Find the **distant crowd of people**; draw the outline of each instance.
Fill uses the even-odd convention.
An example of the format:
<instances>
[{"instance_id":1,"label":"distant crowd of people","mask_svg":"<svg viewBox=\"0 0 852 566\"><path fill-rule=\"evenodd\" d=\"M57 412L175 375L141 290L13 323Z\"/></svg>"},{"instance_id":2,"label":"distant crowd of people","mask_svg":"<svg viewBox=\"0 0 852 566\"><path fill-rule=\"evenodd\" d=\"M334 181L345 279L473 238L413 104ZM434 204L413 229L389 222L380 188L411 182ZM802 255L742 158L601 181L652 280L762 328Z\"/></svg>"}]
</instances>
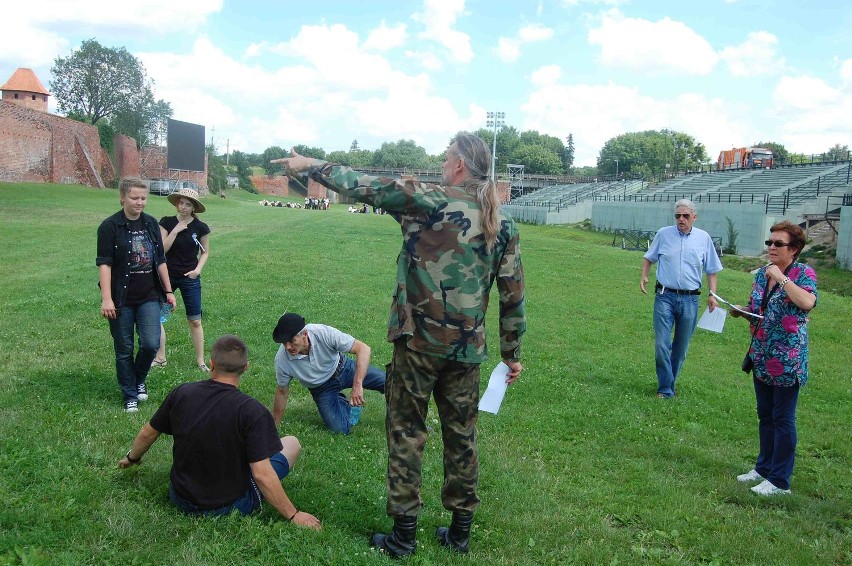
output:
<instances>
[{"instance_id":1,"label":"distant crowd of people","mask_svg":"<svg viewBox=\"0 0 852 566\"><path fill-rule=\"evenodd\" d=\"M353 213L370 214L370 208L372 208L372 214L385 214L384 210L376 206L370 207L366 204L364 204L359 206L355 205L350 205L347 210L349 213Z\"/></svg>"},{"instance_id":2,"label":"distant crowd of people","mask_svg":"<svg viewBox=\"0 0 852 566\"><path fill-rule=\"evenodd\" d=\"M257 202L263 206L281 207L292 208L297 208L301 209L302 205L298 203L277 201L271 201L265 199Z\"/></svg>"},{"instance_id":3,"label":"distant crowd of people","mask_svg":"<svg viewBox=\"0 0 852 566\"><path fill-rule=\"evenodd\" d=\"M319 198L305 197L305 209L322 210L329 210L330 206L330 200L327 198Z\"/></svg>"}]
</instances>

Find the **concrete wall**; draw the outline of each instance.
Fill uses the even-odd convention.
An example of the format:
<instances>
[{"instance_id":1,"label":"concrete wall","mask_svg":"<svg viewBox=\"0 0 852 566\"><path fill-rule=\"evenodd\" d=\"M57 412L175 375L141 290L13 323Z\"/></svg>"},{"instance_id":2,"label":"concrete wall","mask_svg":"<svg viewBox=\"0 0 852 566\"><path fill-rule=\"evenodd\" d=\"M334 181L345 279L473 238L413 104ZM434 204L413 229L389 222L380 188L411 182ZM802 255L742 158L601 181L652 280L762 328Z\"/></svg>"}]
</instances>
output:
<instances>
[{"instance_id":1,"label":"concrete wall","mask_svg":"<svg viewBox=\"0 0 852 566\"><path fill-rule=\"evenodd\" d=\"M730 218L735 230L739 232L737 240L737 253L742 255L757 256L765 252L763 241L768 237L770 227L775 221L774 217L764 215L764 204L746 204L734 206L728 204L708 203L697 204L698 217L694 225L706 231L713 237L722 237L722 247L728 247L728 227L726 218ZM645 203L602 201L595 201L592 206L591 217L593 228L603 230L627 229L632 230L655 231L664 226L674 224L674 203Z\"/></svg>"},{"instance_id":2,"label":"concrete wall","mask_svg":"<svg viewBox=\"0 0 852 566\"><path fill-rule=\"evenodd\" d=\"M588 200L574 205L570 205L557 210L552 206L550 210L546 207L523 206L511 205L503 205L502 210L508 213L517 221L535 224L575 224L591 217L592 201Z\"/></svg>"},{"instance_id":3,"label":"concrete wall","mask_svg":"<svg viewBox=\"0 0 852 566\"><path fill-rule=\"evenodd\" d=\"M841 267L848 270L852 270L852 206L843 206L841 209L840 222L838 228L837 251L837 258Z\"/></svg>"}]
</instances>

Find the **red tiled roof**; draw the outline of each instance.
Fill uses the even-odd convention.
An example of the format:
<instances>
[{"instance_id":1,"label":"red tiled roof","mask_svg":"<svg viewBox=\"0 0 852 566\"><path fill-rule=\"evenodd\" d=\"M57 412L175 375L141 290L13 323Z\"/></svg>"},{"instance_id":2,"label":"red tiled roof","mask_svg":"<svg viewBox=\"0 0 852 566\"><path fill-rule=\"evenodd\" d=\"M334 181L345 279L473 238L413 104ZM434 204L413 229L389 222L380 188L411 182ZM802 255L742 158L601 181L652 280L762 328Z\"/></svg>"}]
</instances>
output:
<instances>
[{"instance_id":1,"label":"red tiled roof","mask_svg":"<svg viewBox=\"0 0 852 566\"><path fill-rule=\"evenodd\" d=\"M41 83L31 68L18 68L4 85L0 89L6 91L19 91L49 95L50 94Z\"/></svg>"}]
</instances>

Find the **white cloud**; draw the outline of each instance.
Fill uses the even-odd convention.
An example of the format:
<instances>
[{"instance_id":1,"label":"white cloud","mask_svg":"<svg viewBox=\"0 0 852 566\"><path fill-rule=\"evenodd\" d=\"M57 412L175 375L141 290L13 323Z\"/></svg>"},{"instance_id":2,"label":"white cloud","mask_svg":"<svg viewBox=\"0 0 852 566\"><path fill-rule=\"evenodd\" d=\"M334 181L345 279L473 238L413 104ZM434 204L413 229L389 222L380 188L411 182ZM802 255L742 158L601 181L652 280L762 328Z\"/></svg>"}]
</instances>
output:
<instances>
[{"instance_id":1,"label":"white cloud","mask_svg":"<svg viewBox=\"0 0 852 566\"><path fill-rule=\"evenodd\" d=\"M495 52L500 59L505 62L514 62L520 57L522 44L544 41L552 38L554 33L552 29L538 24L530 24L523 27L519 30L516 38L500 37Z\"/></svg>"},{"instance_id":2,"label":"white cloud","mask_svg":"<svg viewBox=\"0 0 852 566\"><path fill-rule=\"evenodd\" d=\"M656 99L642 94L639 89L616 84L596 85L568 85L550 82L539 83L521 109L524 114L523 130L532 129L565 139L569 133L573 134L576 150L575 158L578 165L594 165L599 151L607 140L627 132L668 128L687 133L696 137L696 142L704 143L711 160L721 148L755 137L741 119L747 115L747 108L734 105L719 99L711 99L699 94L690 93L674 96L668 99ZM553 72L546 67L536 72L546 76Z\"/></svg>"},{"instance_id":3,"label":"white cloud","mask_svg":"<svg viewBox=\"0 0 852 566\"><path fill-rule=\"evenodd\" d=\"M852 85L852 59L847 59L841 64L841 68L840 75L842 81L847 85Z\"/></svg>"},{"instance_id":4,"label":"white cloud","mask_svg":"<svg viewBox=\"0 0 852 566\"><path fill-rule=\"evenodd\" d=\"M497 54L500 59L505 62L514 62L520 57L520 44L519 40L503 37L498 38L498 45L496 51Z\"/></svg>"},{"instance_id":5,"label":"white cloud","mask_svg":"<svg viewBox=\"0 0 852 566\"><path fill-rule=\"evenodd\" d=\"M547 40L553 37L554 32L553 29L547 27L539 24L531 24L525 26L518 31L518 38L522 41L527 43Z\"/></svg>"},{"instance_id":6,"label":"white cloud","mask_svg":"<svg viewBox=\"0 0 852 566\"><path fill-rule=\"evenodd\" d=\"M12 16L24 21L38 24L45 23L56 29L82 24L89 28L117 29L162 33L178 30L194 29L205 22L209 14L221 11L223 0L140 0L132 2L115 2L111 0L88 0L80 2L70 2L66 0L45 0L38 2L17 2L11 5Z\"/></svg>"},{"instance_id":7,"label":"white cloud","mask_svg":"<svg viewBox=\"0 0 852 566\"><path fill-rule=\"evenodd\" d=\"M784 58L779 56L777 52L778 37L768 32L760 31L750 33L745 41L739 45L724 48L719 55L722 60L726 62L732 75L739 77L747 77L776 74L782 71L786 64Z\"/></svg>"},{"instance_id":8,"label":"white cloud","mask_svg":"<svg viewBox=\"0 0 852 566\"><path fill-rule=\"evenodd\" d=\"M561 68L557 65L549 65L540 68L534 71L531 76L531 82L537 86L545 86L557 83L560 78L562 73Z\"/></svg>"},{"instance_id":9,"label":"white cloud","mask_svg":"<svg viewBox=\"0 0 852 566\"><path fill-rule=\"evenodd\" d=\"M454 29L453 26L458 18L464 11L465 0L424 0L422 11L412 15L412 19L422 24L425 29L417 35L421 38L434 41L449 50L455 60L464 63L468 63L474 58L469 35Z\"/></svg>"},{"instance_id":10,"label":"white cloud","mask_svg":"<svg viewBox=\"0 0 852 566\"><path fill-rule=\"evenodd\" d=\"M37 67L50 64L58 55L70 52L70 45L67 40L58 35L38 29L24 23L20 25L5 26L0 36L0 62L6 61L14 66ZM41 77L42 82L47 86L46 77ZM2 77L0 81L4 82L9 77Z\"/></svg>"},{"instance_id":11,"label":"white cloud","mask_svg":"<svg viewBox=\"0 0 852 566\"><path fill-rule=\"evenodd\" d=\"M444 65L443 61L438 56L434 51L405 51L404 53L405 57L416 61L427 70L432 71L437 71L442 69Z\"/></svg>"},{"instance_id":12,"label":"white cloud","mask_svg":"<svg viewBox=\"0 0 852 566\"><path fill-rule=\"evenodd\" d=\"M707 41L684 23L666 17L655 22L644 19L624 17L618 10L611 10L602 16L600 26L589 30L588 38L589 44L601 46L601 62L606 65L627 68L652 74L702 75L708 74L716 64L718 56Z\"/></svg>"},{"instance_id":13,"label":"white cloud","mask_svg":"<svg viewBox=\"0 0 852 566\"><path fill-rule=\"evenodd\" d=\"M616 6L622 5L627 3L631 0L562 0L562 5L566 7L573 7L578 6L582 4L597 5Z\"/></svg>"},{"instance_id":14,"label":"white cloud","mask_svg":"<svg viewBox=\"0 0 852 566\"><path fill-rule=\"evenodd\" d=\"M404 23L392 27L388 27L383 19L379 26L370 32L363 45L364 49L379 51L386 51L404 45L407 34L407 27Z\"/></svg>"},{"instance_id":15,"label":"white cloud","mask_svg":"<svg viewBox=\"0 0 852 566\"><path fill-rule=\"evenodd\" d=\"M89 32L89 37L121 37L126 33L164 34L179 30L194 30L204 23L209 15L221 10L223 0L143 0L117 3L111 0L89 0L81 2L71 2L67 0L44 0L39 2L14 2L4 8L6 18L0 38L0 60L33 67L49 65L56 57L68 55L72 46L65 37L83 29Z\"/></svg>"},{"instance_id":16,"label":"white cloud","mask_svg":"<svg viewBox=\"0 0 852 566\"><path fill-rule=\"evenodd\" d=\"M824 151L835 144L852 145L852 93L835 88L818 78L804 75L795 77L784 76L778 83L773 94L774 111L781 133L780 142L785 144L788 150L807 154Z\"/></svg>"},{"instance_id":17,"label":"white cloud","mask_svg":"<svg viewBox=\"0 0 852 566\"><path fill-rule=\"evenodd\" d=\"M271 145L289 146L299 143L318 144L328 149L347 149L354 133L365 148L402 137L413 139L433 153L443 151L450 136L457 131L480 123L458 113L447 98L437 95L428 75L406 73L395 68L382 55L367 49L356 34L344 25L304 26L286 42L274 44L257 44L246 52L279 55L277 66L271 69L231 57L205 37L199 37L189 54L143 53L140 57L152 76L157 76L157 96L171 101L177 119L203 124L216 129L217 144L224 149L224 139L229 139L231 149L258 152ZM410 55L426 61L434 55L424 52ZM381 81L367 80L363 77L384 77Z\"/></svg>"}]
</instances>

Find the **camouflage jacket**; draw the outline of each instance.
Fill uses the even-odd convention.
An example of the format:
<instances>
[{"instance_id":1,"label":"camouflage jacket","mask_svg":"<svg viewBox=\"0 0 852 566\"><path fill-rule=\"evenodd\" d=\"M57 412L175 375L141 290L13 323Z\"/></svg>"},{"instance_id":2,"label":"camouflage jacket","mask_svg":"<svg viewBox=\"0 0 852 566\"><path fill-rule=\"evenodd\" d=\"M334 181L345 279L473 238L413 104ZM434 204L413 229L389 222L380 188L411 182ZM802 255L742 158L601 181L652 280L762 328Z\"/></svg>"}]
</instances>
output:
<instances>
[{"instance_id":1,"label":"camouflage jacket","mask_svg":"<svg viewBox=\"0 0 852 566\"><path fill-rule=\"evenodd\" d=\"M486 357L485 317L491 288L496 278L500 304L500 348L503 359L519 359L521 338L526 329L523 267L520 254L519 233L512 218L501 212L499 229L494 248L489 254L480 227L481 211L473 189L460 186L448 187L421 182L363 175L345 166L325 163L310 168L309 177L332 190L366 204L382 208L401 224L403 243L397 262L397 283L391 308L388 332L389 342L406 335L408 347L416 351L448 359L471 363L481 363Z\"/></svg>"}]
</instances>

